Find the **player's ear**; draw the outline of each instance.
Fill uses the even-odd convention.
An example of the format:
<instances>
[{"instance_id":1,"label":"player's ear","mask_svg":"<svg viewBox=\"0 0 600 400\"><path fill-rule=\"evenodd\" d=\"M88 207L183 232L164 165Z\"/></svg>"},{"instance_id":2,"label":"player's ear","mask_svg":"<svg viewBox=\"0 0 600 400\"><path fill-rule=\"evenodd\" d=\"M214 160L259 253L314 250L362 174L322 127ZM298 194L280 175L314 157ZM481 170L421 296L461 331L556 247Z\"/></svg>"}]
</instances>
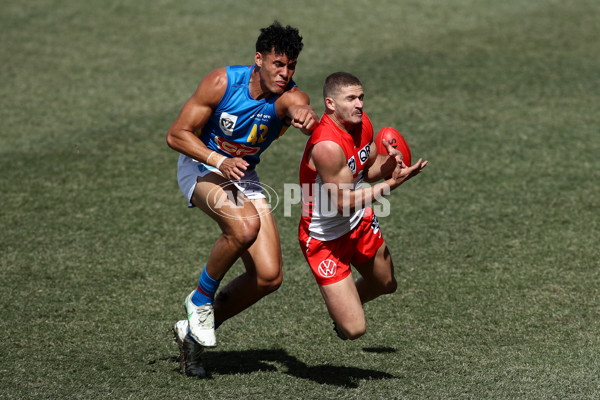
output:
<instances>
[{"instance_id":1,"label":"player's ear","mask_svg":"<svg viewBox=\"0 0 600 400\"><path fill-rule=\"evenodd\" d=\"M262 66L263 60L263 56L262 53L258 52L256 52L255 55L255 63L260 69Z\"/></svg>"},{"instance_id":2,"label":"player's ear","mask_svg":"<svg viewBox=\"0 0 600 400\"><path fill-rule=\"evenodd\" d=\"M335 111L335 103L332 97L326 97L324 102L327 109L331 111Z\"/></svg>"}]
</instances>

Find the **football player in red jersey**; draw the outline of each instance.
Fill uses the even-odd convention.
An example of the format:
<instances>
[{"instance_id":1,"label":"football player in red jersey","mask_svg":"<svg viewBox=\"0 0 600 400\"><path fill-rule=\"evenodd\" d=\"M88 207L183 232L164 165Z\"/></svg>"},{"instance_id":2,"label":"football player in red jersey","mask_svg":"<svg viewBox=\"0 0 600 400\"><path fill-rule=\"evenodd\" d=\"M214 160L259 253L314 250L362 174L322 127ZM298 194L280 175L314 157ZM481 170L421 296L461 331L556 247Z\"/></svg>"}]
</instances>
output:
<instances>
[{"instance_id":1,"label":"football player in red jersey","mask_svg":"<svg viewBox=\"0 0 600 400\"><path fill-rule=\"evenodd\" d=\"M313 273L334 323L334 328L341 339L356 339L366 332L366 322L362 305L382 295L394 292L397 286L391 256L380 231L379 224L372 209L366 206L421 172L428 162L420 159L411 167L404 164L401 152L384 142L389 155L378 154L373 139L373 127L363 109L364 93L360 80L351 74L340 72L331 75L326 79L324 87L325 113L306 145L300 168L300 180L303 190L302 194L303 211L299 227L299 243ZM361 188L363 182L377 182L391 173L391 177L370 187ZM361 276L355 283L352 277L349 265L354 266ZM332 213L330 203L336 205Z\"/></svg>"}]
</instances>

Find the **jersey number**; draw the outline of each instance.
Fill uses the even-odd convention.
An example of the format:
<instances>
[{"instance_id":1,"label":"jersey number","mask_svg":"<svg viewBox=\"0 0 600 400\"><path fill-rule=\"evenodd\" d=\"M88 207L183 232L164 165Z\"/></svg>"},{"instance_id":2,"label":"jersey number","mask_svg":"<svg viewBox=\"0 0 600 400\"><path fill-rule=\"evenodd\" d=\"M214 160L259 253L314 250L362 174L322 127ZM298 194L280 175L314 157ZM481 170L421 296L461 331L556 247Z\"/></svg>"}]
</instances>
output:
<instances>
[{"instance_id":1,"label":"jersey number","mask_svg":"<svg viewBox=\"0 0 600 400\"><path fill-rule=\"evenodd\" d=\"M267 137L268 130L268 126L264 125L260 125L254 124L251 132L248 138L247 142L253 144L251 145L256 145L257 143L261 143L265 141Z\"/></svg>"}]
</instances>

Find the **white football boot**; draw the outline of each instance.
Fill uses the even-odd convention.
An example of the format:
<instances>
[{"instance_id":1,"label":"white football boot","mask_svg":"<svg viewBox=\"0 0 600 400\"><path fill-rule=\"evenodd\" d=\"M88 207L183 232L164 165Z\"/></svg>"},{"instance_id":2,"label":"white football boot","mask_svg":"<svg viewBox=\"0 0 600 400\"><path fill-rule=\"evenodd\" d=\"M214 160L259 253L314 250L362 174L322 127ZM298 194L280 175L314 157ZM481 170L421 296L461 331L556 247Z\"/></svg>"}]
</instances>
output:
<instances>
[{"instance_id":1,"label":"white football boot","mask_svg":"<svg viewBox=\"0 0 600 400\"><path fill-rule=\"evenodd\" d=\"M215 333L214 318L214 310L213 305L208 303L202 306L196 306L191 299L195 291L192 291L185 300L185 305L187 317L189 324L189 331L194 340L199 344L205 347L214 347L217 345Z\"/></svg>"}]
</instances>

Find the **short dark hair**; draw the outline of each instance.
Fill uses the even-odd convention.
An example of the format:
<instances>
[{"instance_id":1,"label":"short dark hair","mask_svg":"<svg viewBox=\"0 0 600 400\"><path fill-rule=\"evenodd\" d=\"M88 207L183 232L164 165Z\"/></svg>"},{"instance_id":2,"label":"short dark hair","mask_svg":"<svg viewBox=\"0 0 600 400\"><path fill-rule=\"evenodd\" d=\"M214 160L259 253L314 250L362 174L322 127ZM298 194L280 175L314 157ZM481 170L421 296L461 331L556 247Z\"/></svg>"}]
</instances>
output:
<instances>
[{"instance_id":1,"label":"short dark hair","mask_svg":"<svg viewBox=\"0 0 600 400\"><path fill-rule=\"evenodd\" d=\"M362 86L361 80L355 76L349 73L345 72L336 72L329 75L325 80L323 88L323 98L332 97L340 91L340 88L350 86Z\"/></svg>"},{"instance_id":2,"label":"short dark hair","mask_svg":"<svg viewBox=\"0 0 600 400\"><path fill-rule=\"evenodd\" d=\"M256 44L256 51L262 54L266 54L273 50L278 54L286 55L290 59L297 59L303 47L302 39L297 28L294 28L288 25L284 28L276 19L270 26L261 29L261 33L258 38Z\"/></svg>"}]
</instances>

